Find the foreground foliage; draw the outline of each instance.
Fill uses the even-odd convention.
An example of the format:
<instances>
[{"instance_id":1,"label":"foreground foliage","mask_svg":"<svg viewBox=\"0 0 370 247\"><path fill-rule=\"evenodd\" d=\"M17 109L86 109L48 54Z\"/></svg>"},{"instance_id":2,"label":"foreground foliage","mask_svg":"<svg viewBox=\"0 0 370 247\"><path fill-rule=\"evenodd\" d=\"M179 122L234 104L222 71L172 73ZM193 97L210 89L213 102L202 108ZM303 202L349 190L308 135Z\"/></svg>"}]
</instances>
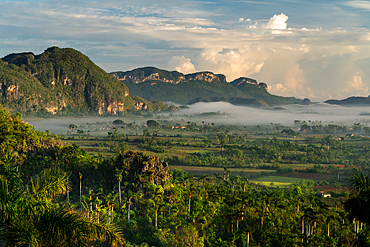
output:
<instances>
[{"instance_id":1,"label":"foreground foliage","mask_svg":"<svg viewBox=\"0 0 370 247\"><path fill-rule=\"evenodd\" d=\"M204 176L194 179L177 170L172 178L167 163L142 153L123 150L111 158L93 157L75 145L65 146L58 142L57 137L37 132L20 121L20 115L13 115L2 109L0 127L0 138L7 141L7 145L1 146L0 194L1 216L1 240L11 246L103 246L107 244L118 244L127 246L246 246L248 242L252 246L368 246L369 227L367 218L368 206L368 177L356 172L352 178L353 195L345 204L347 212L341 203L331 207L303 184L296 183L285 189L271 189L251 183L247 178L229 176L225 169L224 175ZM120 244L121 238L112 224L119 226L123 231L125 242ZM360 214L354 206L360 206Z\"/></svg>"}]
</instances>

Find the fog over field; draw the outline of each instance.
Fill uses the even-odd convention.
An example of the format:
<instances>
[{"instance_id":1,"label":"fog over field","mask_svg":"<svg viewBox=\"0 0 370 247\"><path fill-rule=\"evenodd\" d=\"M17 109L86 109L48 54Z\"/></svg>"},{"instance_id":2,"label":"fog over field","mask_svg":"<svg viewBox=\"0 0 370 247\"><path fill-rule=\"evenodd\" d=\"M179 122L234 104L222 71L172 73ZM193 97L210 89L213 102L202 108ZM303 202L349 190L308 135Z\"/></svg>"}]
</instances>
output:
<instances>
[{"instance_id":1,"label":"fog over field","mask_svg":"<svg viewBox=\"0 0 370 247\"><path fill-rule=\"evenodd\" d=\"M300 105L288 105L269 109L263 108L257 108L242 106L237 106L224 102L216 102L212 103L198 103L188 106L190 109L181 109L177 114L191 114L207 112L217 112L217 111L228 114L222 117L221 115L214 123L231 124L240 124L245 125L268 124L272 123L277 124L289 125L293 124L294 120L309 120L313 121L317 120L323 123L328 123L333 122L337 124L350 124L357 122L366 123L370 121L370 116L360 116L359 113L366 113L370 112L370 107L345 107L336 105L332 105L324 103L319 103L308 106Z\"/></svg>"},{"instance_id":2,"label":"fog over field","mask_svg":"<svg viewBox=\"0 0 370 247\"><path fill-rule=\"evenodd\" d=\"M203 121L207 123L224 124L251 125L260 125L281 124L287 126L293 125L294 120L316 121L322 121L322 124L332 123L350 125L356 122L366 124L370 124L370 115L358 115L361 113L370 113L370 107L346 107L321 103L314 104L309 106L297 105L288 105L269 109L265 108L258 108L242 106L236 106L226 102L218 102L206 103L202 102L191 105L188 105L189 109L181 109L177 111L156 114L152 116L124 117L97 117L73 118L28 119L26 116L25 121L33 125L35 129L42 131L48 130L52 133L58 134L61 133L65 134L69 129L69 124L75 124L82 128L87 126L87 124L108 123L116 119L121 119L127 123L131 122L142 123L149 119L163 119L181 121L190 121L200 123ZM198 115L204 113L209 113L212 112L218 112L221 114L213 115Z\"/></svg>"}]
</instances>

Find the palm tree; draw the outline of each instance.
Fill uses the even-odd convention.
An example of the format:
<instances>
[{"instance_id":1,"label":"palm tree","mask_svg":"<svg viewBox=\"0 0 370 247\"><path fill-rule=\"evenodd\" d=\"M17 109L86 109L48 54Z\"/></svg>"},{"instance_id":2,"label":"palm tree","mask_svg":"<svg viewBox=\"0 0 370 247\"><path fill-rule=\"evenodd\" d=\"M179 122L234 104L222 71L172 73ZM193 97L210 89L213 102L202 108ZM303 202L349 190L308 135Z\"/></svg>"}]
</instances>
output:
<instances>
[{"instance_id":1,"label":"palm tree","mask_svg":"<svg viewBox=\"0 0 370 247\"><path fill-rule=\"evenodd\" d=\"M119 205L121 206L122 201L121 192L121 184L123 176L122 175L123 171L119 169L116 169L116 177L118 181L119 185Z\"/></svg>"},{"instance_id":2,"label":"palm tree","mask_svg":"<svg viewBox=\"0 0 370 247\"><path fill-rule=\"evenodd\" d=\"M369 176L365 176L361 170L356 169L352 171L352 175L350 179L348 184L352 191L351 198L347 200L344 204L346 211L348 211L351 218L356 218L363 222L370 224L370 214L369 210L370 206L370 180Z\"/></svg>"},{"instance_id":3,"label":"palm tree","mask_svg":"<svg viewBox=\"0 0 370 247\"><path fill-rule=\"evenodd\" d=\"M107 195L105 199L107 204L108 212L108 223L113 222L114 217L113 212L114 205L116 204L117 200L117 193L114 193L113 191Z\"/></svg>"},{"instance_id":4,"label":"palm tree","mask_svg":"<svg viewBox=\"0 0 370 247\"><path fill-rule=\"evenodd\" d=\"M45 200L49 200L54 197L55 194L60 194L64 192L65 188L70 189L68 182L68 177L66 173L61 170L57 169L49 170L51 169L43 171L38 175L31 179L31 193L34 198L35 199L40 201Z\"/></svg>"},{"instance_id":5,"label":"palm tree","mask_svg":"<svg viewBox=\"0 0 370 247\"><path fill-rule=\"evenodd\" d=\"M59 206L52 202L53 198L59 194L64 193L68 178L67 174L60 170L49 169L44 171L32 179L30 183L26 186L22 183L17 167L12 167L11 163L4 159L0 159L0 199L1 221L0 241L2 241L8 246L87 246L90 240L95 239L100 239L106 241L111 245L122 244L120 233L112 226L95 222L87 218L80 211L74 211L67 206Z\"/></svg>"},{"instance_id":6,"label":"palm tree","mask_svg":"<svg viewBox=\"0 0 370 247\"><path fill-rule=\"evenodd\" d=\"M221 147L221 155L223 156L224 151L224 147L226 143L227 139L225 138L224 138L220 141Z\"/></svg>"},{"instance_id":7,"label":"palm tree","mask_svg":"<svg viewBox=\"0 0 370 247\"><path fill-rule=\"evenodd\" d=\"M82 203L81 199L82 191L82 175L83 174L79 173L79 181L80 179L79 187L80 201L80 205Z\"/></svg>"},{"instance_id":8,"label":"palm tree","mask_svg":"<svg viewBox=\"0 0 370 247\"><path fill-rule=\"evenodd\" d=\"M156 186L155 186L153 195L153 199L155 208L155 228L157 228L158 222L158 211L159 205L163 198L164 194L164 190L162 186L160 185Z\"/></svg>"},{"instance_id":9,"label":"palm tree","mask_svg":"<svg viewBox=\"0 0 370 247\"><path fill-rule=\"evenodd\" d=\"M127 204L128 208L128 222L130 225L130 214L132 201L131 201L134 195L131 190L128 190Z\"/></svg>"},{"instance_id":10,"label":"palm tree","mask_svg":"<svg viewBox=\"0 0 370 247\"><path fill-rule=\"evenodd\" d=\"M204 175L200 177L199 180L200 182L201 180L203 184L203 188L205 188L205 182L208 178L208 175Z\"/></svg>"}]
</instances>

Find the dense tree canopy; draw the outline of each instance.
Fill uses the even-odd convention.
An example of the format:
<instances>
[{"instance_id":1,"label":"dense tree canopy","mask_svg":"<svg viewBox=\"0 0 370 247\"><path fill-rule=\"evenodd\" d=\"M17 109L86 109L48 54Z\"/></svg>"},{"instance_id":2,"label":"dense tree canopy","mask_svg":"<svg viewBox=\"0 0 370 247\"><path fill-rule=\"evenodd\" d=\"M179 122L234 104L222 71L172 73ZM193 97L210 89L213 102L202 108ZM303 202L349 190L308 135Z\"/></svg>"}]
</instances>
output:
<instances>
[{"instance_id":1,"label":"dense tree canopy","mask_svg":"<svg viewBox=\"0 0 370 247\"><path fill-rule=\"evenodd\" d=\"M176 180L172 178L168 163L144 153L122 150L112 157L92 156L76 145L64 145L54 136L36 131L22 121L20 114L11 114L2 108L0 112L0 211L1 222L0 240L10 246L107 246L116 244L126 246L247 246L296 246L368 246L369 227L368 225L369 179L361 173L354 173L351 182L354 192L351 198L345 204L347 212L341 206L328 205L326 200L317 196L307 182L293 183L287 188L268 188L252 182L244 177L227 175L223 177L218 174L214 176L206 175L196 178L191 177L180 171L175 171ZM325 147L318 148L273 140L256 140L243 150L233 149L228 145L234 141L226 134L218 136L218 150L224 145L227 151L223 155L235 160L244 156L244 151L253 149L256 157L274 155L278 152L298 151L310 148L311 152L328 153Z\"/></svg>"}]
</instances>

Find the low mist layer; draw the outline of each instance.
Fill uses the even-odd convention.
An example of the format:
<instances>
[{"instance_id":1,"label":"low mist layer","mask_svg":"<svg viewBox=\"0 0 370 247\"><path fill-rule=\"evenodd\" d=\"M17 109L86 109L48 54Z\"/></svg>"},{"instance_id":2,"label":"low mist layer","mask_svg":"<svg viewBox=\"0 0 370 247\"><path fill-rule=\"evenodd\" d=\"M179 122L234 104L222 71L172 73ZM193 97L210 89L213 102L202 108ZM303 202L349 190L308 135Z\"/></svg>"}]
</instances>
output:
<instances>
[{"instance_id":1,"label":"low mist layer","mask_svg":"<svg viewBox=\"0 0 370 247\"><path fill-rule=\"evenodd\" d=\"M322 103L314 104L309 106L297 105L288 105L269 109L257 108L242 106L237 106L224 102L202 103L190 104L187 109L182 109L169 113L159 113L155 115L131 117L99 117L77 118L63 118L37 119L24 119L36 129L42 131L48 130L52 133L58 134L68 132L70 124L75 124L82 127L88 124L103 123L109 123L116 119L121 119L125 122L130 122L143 123L149 119L162 119L180 121L189 121L201 123L202 121L210 123L221 124L246 125L260 125L281 124L287 126L293 125L294 120L311 121L320 121L324 124L329 123L343 124L345 125L357 122L364 124L370 123L370 115L365 115L370 112L370 107L346 107Z\"/></svg>"}]
</instances>

